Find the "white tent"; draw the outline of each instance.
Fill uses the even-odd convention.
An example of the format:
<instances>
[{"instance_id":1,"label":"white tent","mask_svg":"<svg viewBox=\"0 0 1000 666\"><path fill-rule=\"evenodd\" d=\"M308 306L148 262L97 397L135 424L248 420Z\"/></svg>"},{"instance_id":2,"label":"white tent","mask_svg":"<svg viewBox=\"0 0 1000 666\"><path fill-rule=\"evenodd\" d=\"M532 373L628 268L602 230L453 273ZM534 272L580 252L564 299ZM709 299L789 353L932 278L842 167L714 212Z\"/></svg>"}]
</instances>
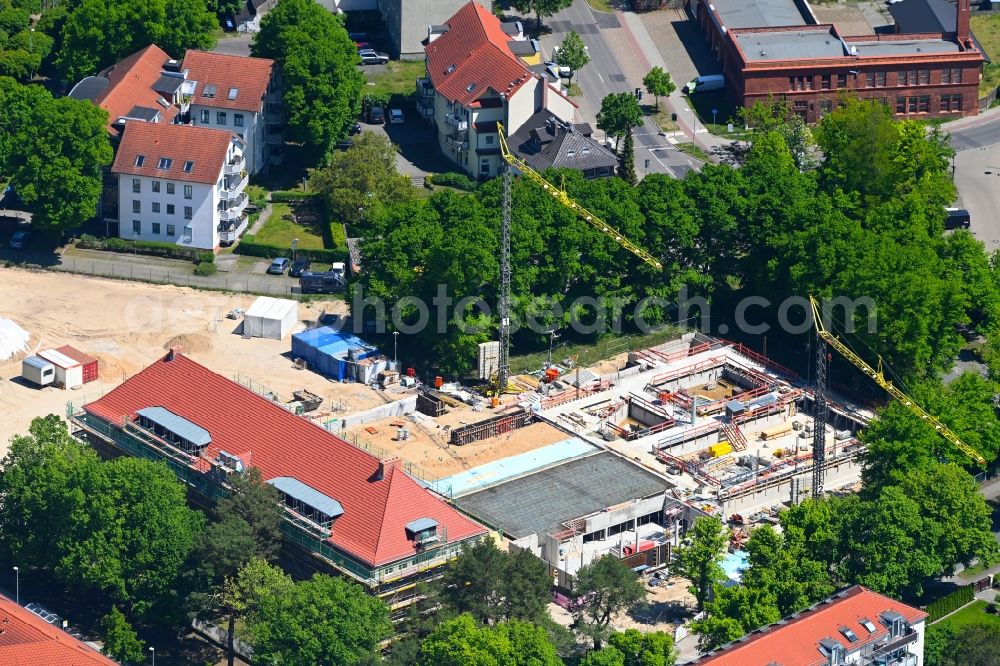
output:
<instances>
[{"instance_id":1,"label":"white tent","mask_svg":"<svg viewBox=\"0 0 1000 666\"><path fill-rule=\"evenodd\" d=\"M263 296L258 298L245 313L242 332L244 336L283 339L298 322L298 302L291 300Z\"/></svg>"},{"instance_id":2,"label":"white tent","mask_svg":"<svg viewBox=\"0 0 1000 666\"><path fill-rule=\"evenodd\" d=\"M30 335L14 322L9 319L0 317L0 360L6 360L22 352L27 351L27 347Z\"/></svg>"}]
</instances>

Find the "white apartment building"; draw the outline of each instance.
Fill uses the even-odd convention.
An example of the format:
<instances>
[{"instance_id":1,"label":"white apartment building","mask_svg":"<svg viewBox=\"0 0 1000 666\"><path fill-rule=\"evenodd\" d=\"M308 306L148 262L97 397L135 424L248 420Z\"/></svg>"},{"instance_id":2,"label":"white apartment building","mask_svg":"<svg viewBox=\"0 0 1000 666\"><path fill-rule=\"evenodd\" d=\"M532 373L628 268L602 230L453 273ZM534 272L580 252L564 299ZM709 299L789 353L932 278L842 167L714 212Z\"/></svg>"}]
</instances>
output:
<instances>
[{"instance_id":1,"label":"white apartment building","mask_svg":"<svg viewBox=\"0 0 1000 666\"><path fill-rule=\"evenodd\" d=\"M181 68L194 86L186 116L189 122L198 127L209 127L233 132L244 141L247 171L254 176L270 164L278 164L282 161L283 120L280 77L273 59L251 58L192 50L186 53Z\"/></svg>"},{"instance_id":2,"label":"white apartment building","mask_svg":"<svg viewBox=\"0 0 1000 666\"><path fill-rule=\"evenodd\" d=\"M118 180L119 236L124 239L173 243L186 247L213 251L236 240L246 229L248 196L244 190L249 178L244 141L230 131L177 125L129 122L125 126L111 172Z\"/></svg>"},{"instance_id":3,"label":"white apartment building","mask_svg":"<svg viewBox=\"0 0 1000 666\"><path fill-rule=\"evenodd\" d=\"M436 36L425 49L426 77L417 80L418 112L436 126L439 144L444 155L473 177L488 178L498 174L501 164L497 124L501 122L508 137L539 111L545 110L565 121L573 120L576 105L560 92L557 83L530 69L527 62L515 54L512 44L521 52L520 44L488 9L475 2L469 2L447 21L447 26L436 26L443 34ZM537 52L527 56L529 60L537 60Z\"/></svg>"}]
</instances>

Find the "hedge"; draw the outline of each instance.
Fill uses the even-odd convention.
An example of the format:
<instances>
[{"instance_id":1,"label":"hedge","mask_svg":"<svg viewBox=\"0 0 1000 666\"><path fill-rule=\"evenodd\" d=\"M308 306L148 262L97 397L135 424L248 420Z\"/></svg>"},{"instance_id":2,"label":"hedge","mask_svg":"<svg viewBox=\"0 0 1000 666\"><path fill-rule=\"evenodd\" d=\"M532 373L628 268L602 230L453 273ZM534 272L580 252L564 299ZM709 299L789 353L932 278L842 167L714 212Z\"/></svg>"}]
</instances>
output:
<instances>
[{"instance_id":1,"label":"hedge","mask_svg":"<svg viewBox=\"0 0 1000 666\"><path fill-rule=\"evenodd\" d=\"M290 257L292 251L287 247L282 247L256 242L253 235L247 234L243 238L235 251L241 255L273 259L279 257ZM316 261L325 262L349 262L349 251L345 246L332 249L300 249L296 251L297 256L304 256Z\"/></svg>"},{"instance_id":2,"label":"hedge","mask_svg":"<svg viewBox=\"0 0 1000 666\"><path fill-rule=\"evenodd\" d=\"M217 274L217 265L213 262L201 262L194 268L194 274L198 276L211 276Z\"/></svg>"},{"instance_id":3,"label":"hedge","mask_svg":"<svg viewBox=\"0 0 1000 666\"><path fill-rule=\"evenodd\" d=\"M335 222L330 224L330 229L333 246L339 248L347 248L347 237L343 224Z\"/></svg>"},{"instance_id":4,"label":"hedge","mask_svg":"<svg viewBox=\"0 0 1000 666\"><path fill-rule=\"evenodd\" d=\"M447 186L467 191L471 191L475 189L476 183L465 174L456 172L448 172L444 173L431 175L431 182L435 185Z\"/></svg>"},{"instance_id":5,"label":"hedge","mask_svg":"<svg viewBox=\"0 0 1000 666\"><path fill-rule=\"evenodd\" d=\"M95 249L119 252L124 252L188 260L197 262L203 251L198 249L180 247L172 243L145 241L134 241L113 237L101 239L84 233L77 242L77 247L84 249Z\"/></svg>"},{"instance_id":6,"label":"hedge","mask_svg":"<svg viewBox=\"0 0 1000 666\"><path fill-rule=\"evenodd\" d=\"M273 202L292 202L319 197L320 193L318 192L305 192L292 190L292 191L272 191L270 199Z\"/></svg>"},{"instance_id":7,"label":"hedge","mask_svg":"<svg viewBox=\"0 0 1000 666\"><path fill-rule=\"evenodd\" d=\"M958 589L947 595L930 603L927 607L927 611L929 615L928 622L933 622L943 617L969 603L973 601L974 597L974 592L971 584Z\"/></svg>"}]
</instances>

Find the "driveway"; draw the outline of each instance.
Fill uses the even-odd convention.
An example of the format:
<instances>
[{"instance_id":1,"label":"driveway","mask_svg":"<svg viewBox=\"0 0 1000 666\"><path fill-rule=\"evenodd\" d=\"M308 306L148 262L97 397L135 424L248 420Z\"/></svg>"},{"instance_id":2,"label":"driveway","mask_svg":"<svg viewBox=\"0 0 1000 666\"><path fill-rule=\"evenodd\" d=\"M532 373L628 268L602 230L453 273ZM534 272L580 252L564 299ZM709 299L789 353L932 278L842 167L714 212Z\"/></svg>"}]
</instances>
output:
<instances>
[{"instance_id":1,"label":"driveway","mask_svg":"<svg viewBox=\"0 0 1000 666\"><path fill-rule=\"evenodd\" d=\"M244 33L235 32L231 33L225 33L219 40L213 51L217 53L246 57L250 56L250 43L254 33Z\"/></svg>"},{"instance_id":2,"label":"driveway","mask_svg":"<svg viewBox=\"0 0 1000 666\"><path fill-rule=\"evenodd\" d=\"M435 139L433 126L415 116L414 112L408 109L404 109L405 118L404 123L383 125L362 123L363 131L370 132L386 136L399 148L396 157L397 168L400 174L408 176L416 182L421 181L427 174L454 171L458 171L459 167L444 158L440 151Z\"/></svg>"},{"instance_id":3,"label":"driveway","mask_svg":"<svg viewBox=\"0 0 1000 666\"><path fill-rule=\"evenodd\" d=\"M575 0L572 6L560 12L545 22L553 32L542 39L543 48L547 54L563 40L568 31L576 31L588 47L591 62L578 73L576 82L584 93L572 100L579 105L578 114L582 119L596 127L596 116L604 97L610 93L631 92L642 85L642 79L660 55L647 53L644 39L634 34L634 29L624 22L625 16L621 12L607 13L592 10L585 0ZM660 172L680 178L693 169L700 168L700 163L677 150L650 119L645 118L643 125L635 129L637 174Z\"/></svg>"}]
</instances>

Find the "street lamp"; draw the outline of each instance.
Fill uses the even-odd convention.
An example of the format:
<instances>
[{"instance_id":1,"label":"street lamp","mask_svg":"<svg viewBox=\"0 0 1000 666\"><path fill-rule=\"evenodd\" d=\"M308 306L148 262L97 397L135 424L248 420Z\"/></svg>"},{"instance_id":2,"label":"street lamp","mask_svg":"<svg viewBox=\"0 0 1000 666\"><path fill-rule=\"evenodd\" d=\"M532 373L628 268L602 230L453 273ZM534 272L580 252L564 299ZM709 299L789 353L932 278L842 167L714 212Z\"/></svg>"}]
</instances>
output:
<instances>
[{"instance_id":1,"label":"street lamp","mask_svg":"<svg viewBox=\"0 0 1000 666\"><path fill-rule=\"evenodd\" d=\"M291 244L292 256L292 261L294 264L296 257L297 245L299 241L299 238L294 238Z\"/></svg>"},{"instance_id":2,"label":"street lamp","mask_svg":"<svg viewBox=\"0 0 1000 666\"><path fill-rule=\"evenodd\" d=\"M397 354L398 331L393 331L394 347L394 355L393 362L394 360L394 365L398 365Z\"/></svg>"},{"instance_id":3,"label":"street lamp","mask_svg":"<svg viewBox=\"0 0 1000 666\"><path fill-rule=\"evenodd\" d=\"M693 141L695 136L696 130L696 116L694 110L685 106L684 111L690 111L692 118L692 139Z\"/></svg>"},{"instance_id":4,"label":"street lamp","mask_svg":"<svg viewBox=\"0 0 1000 666\"><path fill-rule=\"evenodd\" d=\"M155 647L151 646L148 648L151 653L152 657L152 666L155 666Z\"/></svg>"},{"instance_id":5,"label":"street lamp","mask_svg":"<svg viewBox=\"0 0 1000 666\"><path fill-rule=\"evenodd\" d=\"M13 566L13 571L15 572L16 580L16 603L20 606L19 597L19 566Z\"/></svg>"}]
</instances>

